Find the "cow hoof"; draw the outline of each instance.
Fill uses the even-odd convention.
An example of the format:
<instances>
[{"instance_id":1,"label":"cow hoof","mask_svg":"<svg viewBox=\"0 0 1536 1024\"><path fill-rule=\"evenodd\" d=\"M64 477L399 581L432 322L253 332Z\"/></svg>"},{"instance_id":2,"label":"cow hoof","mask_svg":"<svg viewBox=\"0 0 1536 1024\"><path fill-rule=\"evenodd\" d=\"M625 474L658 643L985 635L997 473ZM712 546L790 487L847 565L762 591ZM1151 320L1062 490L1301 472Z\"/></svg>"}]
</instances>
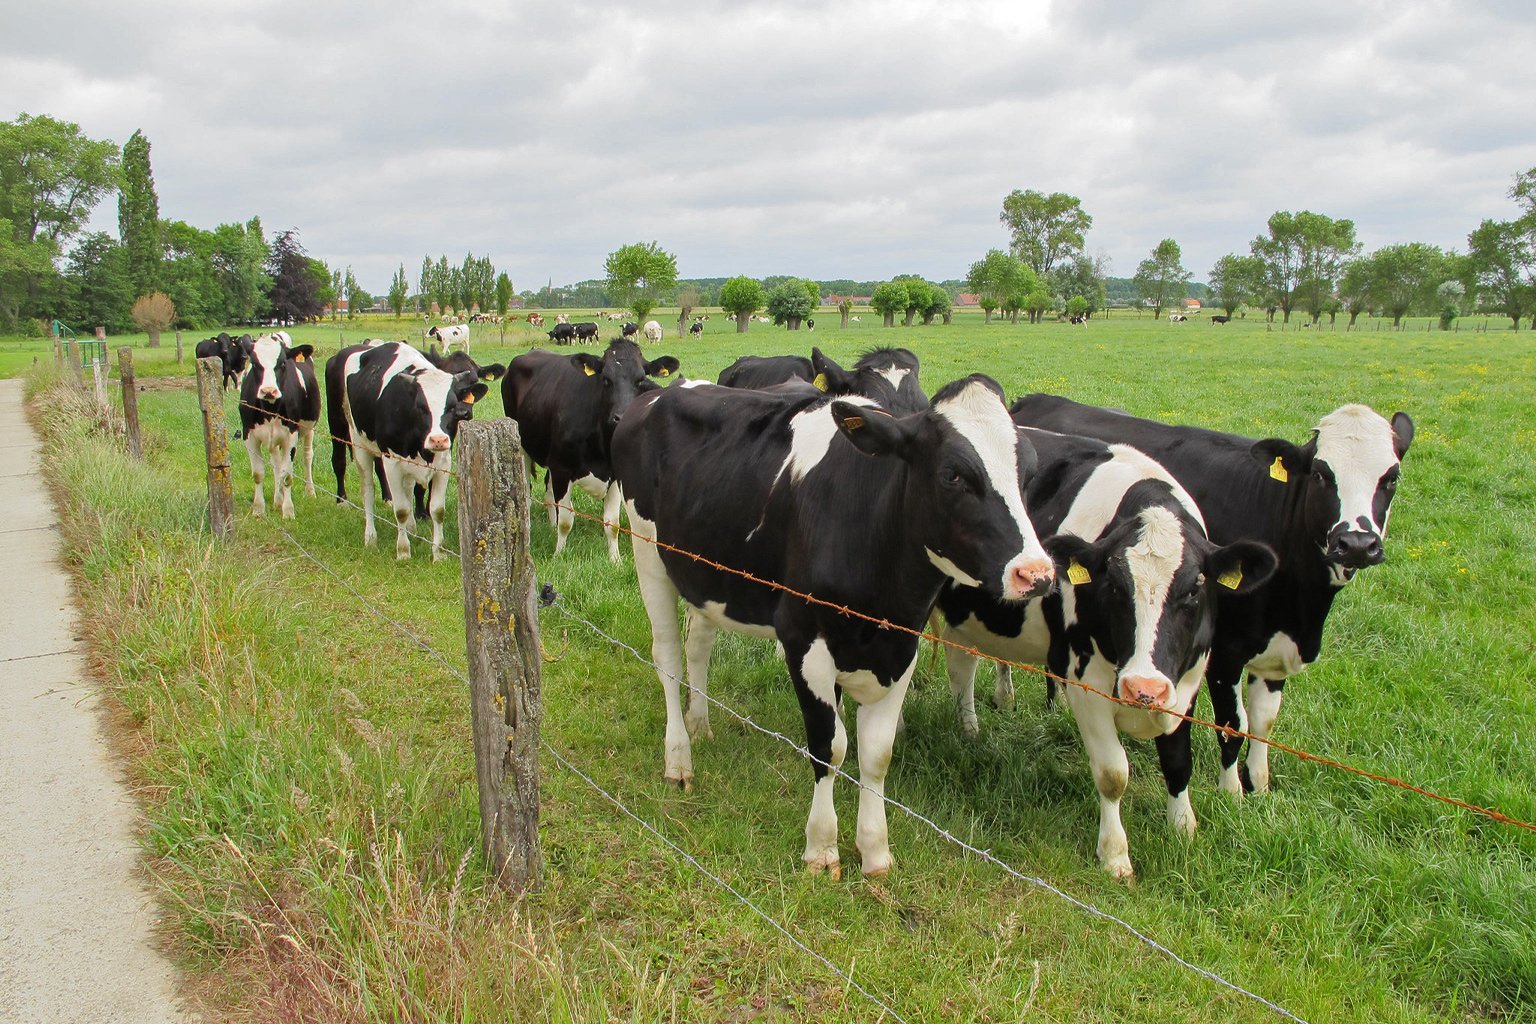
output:
<instances>
[{"instance_id":1,"label":"cow hoof","mask_svg":"<svg viewBox=\"0 0 1536 1024\"><path fill-rule=\"evenodd\" d=\"M972 717L968 718L962 717L960 720L960 730L965 739L970 740L976 740L979 736L979 724L976 718Z\"/></svg>"},{"instance_id":2,"label":"cow hoof","mask_svg":"<svg viewBox=\"0 0 1536 1024\"><path fill-rule=\"evenodd\" d=\"M685 793L691 792L693 787L693 774L690 769L672 768L665 773L665 779L676 786Z\"/></svg>"},{"instance_id":3,"label":"cow hoof","mask_svg":"<svg viewBox=\"0 0 1536 1024\"><path fill-rule=\"evenodd\" d=\"M1005 695L994 695L992 702L995 709L1001 712L1012 712L1015 707L1015 694L1011 691Z\"/></svg>"},{"instance_id":4,"label":"cow hoof","mask_svg":"<svg viewBox=\"0 0 1536 1024\"><path fill-rule=\"evenodd\" d=\"M841 881L841 867L839 859L835 853L806 861L806 869L808 874L814 876L825 874L834 882Z\"/></svg>"},{"instance_id":5,"label":"cow hoof","mask_svg":"<svg viewBox=\"0 0 1536 1024\"><path fill-rule=\"evenodd\" d=\"M397 550L396 557L396 561L405 561L410 559L410 553L408 549L404 551Z\"/></svg>"},{"instance_id":6,"label":"cow hoof","mask_svg":"<svg viewBox=\"0 0 1536 1024\"><path fill-rule=\"evenodd\" d=\"M1135 884L1134 870L1128 857L1114 860L1105 865L1105 869L1114 879L1131 884Z\"/></svg>"},{"instance_id":7,"label":"cow hoof","mask_svg":"<svg viewBox=\"0 0 1536 1024\"><path fill-rule=\"evenodd\" d=\"M265 511L263 507L253 507L251 513L252 517L259 518L264 517Z\"/></svg>"},{"instance_id":8,"label":"cow hoof","mask_svg":"<svg viewBox=\"0 0 1536 1024\"><path fill-rule=\"evenodd\" d=\"M285 505L282 510L282 518L288 520L292 520L296 518L296 515L294 509L291 505Z\"/></svg>"},{"instance_id":9,"label":"cow hoof","mask_svg":"<svg viewBox=\"0 0 1536 1024\"><path fill-rule=\"evenodd\" d=\"M1244 795L1244 788L1235 769L1225 769L1221 773L1218 780L1218 790L1228 795L1235 801L1241 801Z\"/></svg>"},{"instance_id":10,"label":"cow hoof","mask_svg":"<svg viewBox=\"0 0 1536 1024\"><path fill-rule=\"evenodd\" d=\"M714 736L708 717L700 716L696 718L685 716L685 726L692 740L713 740Z\"/></svg>"},{"instance_id":11,"label":"cow hoof","mask_svg":"<svg viewBox=\"0 0 1536 1024\"><path fill-rule=\"evenodd\" d=\"M881 857L864 859L862 867L863 875L867 878L882 878L890 874L894 867L894 859L888 852Z\"/></svg>"},{"instance_id":12,"label":"cow hoof","mask_svg":"<svg viewBox=\"0 0 1536 1024\"><path fill-rule=\"evenodd\" d=\"M305 489L305 493L307 497L315 497L317 492L313 485L308 485Z\"/></svg>"}]
</instances>

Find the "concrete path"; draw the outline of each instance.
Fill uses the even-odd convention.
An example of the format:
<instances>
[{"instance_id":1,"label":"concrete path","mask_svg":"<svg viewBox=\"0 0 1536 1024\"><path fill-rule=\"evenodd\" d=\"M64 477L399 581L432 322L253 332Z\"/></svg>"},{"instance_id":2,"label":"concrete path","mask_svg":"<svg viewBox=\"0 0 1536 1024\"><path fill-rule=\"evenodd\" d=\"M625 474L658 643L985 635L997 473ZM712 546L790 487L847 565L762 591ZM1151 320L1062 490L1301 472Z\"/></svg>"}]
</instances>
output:
<instances>
[{"instance_id":1,"label":"concrete path","mask_svg":"<svg viewBox=\"0 0 1536 1024\"><path fill-rule=\"evenodd\" d=\"M24 418L21 381L0 379L0 588L0 1021L33 1024L157 1024L188 1021L174 1004L175 969L153 946L154 911L134 871L139 855L134 833L137 811L126 787L122 767L112 758L85 665L68 578L59 565L60 544L54 508L41 476L39 439Z\"/></svg>"}]
</instances>

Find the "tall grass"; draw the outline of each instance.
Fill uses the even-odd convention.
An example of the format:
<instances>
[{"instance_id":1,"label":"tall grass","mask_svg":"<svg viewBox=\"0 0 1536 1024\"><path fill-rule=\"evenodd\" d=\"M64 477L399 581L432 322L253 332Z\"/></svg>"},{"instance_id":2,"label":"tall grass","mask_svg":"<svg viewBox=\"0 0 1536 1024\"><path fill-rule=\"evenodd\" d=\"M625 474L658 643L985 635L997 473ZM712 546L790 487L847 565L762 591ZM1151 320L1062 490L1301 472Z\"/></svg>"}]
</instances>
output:
<instances>
[{"instance_id":1,"label":"tall grass","mask_svg":"<svg viewBox=\"0 0 1536 1024\"><path fill-rule=\"evenodd\" d=\"M49 389L48 463L67 497L67 534L100 666L137 727L136 772L148 796L148 850L186 961L232 1015L246 1019L469 1020L869 1020L877 1010L625 820L576 778L546 763L542 828L547 867L543 889L517 902L484 885L463 684L306 561L271 523L247 518L248 479L237 451L237 534L216 546L204 530L196 395L172 388L141 395L150 463L131 464L111 433ZM1411 412L1419 428L1394 511L1388 564L1361 575L1335 606L1322 661L1289 686L1279 739L1533 818L1528 680L1536 676L1536 490L1529 472L1534 361L1519 335L1277 333L1256 324L987 325L969 322L946 328L731 334L662 343L691 378L711 376L740 353L807 350L813 340L842 360L875 343L905 343L922 357L927 388L982 367L1014 393L1041 388L1169 419L1300 440L1323 413L1346 400ZM1317 1021L1536 1020L1536 837L1276 754L1276 792L1235 806L1214 791L1215 743L1196 736L1195 841L1168 834L1154 752L1137 746L1125 818L1141 883L1118 886L1094 866L1095 798L1071 720L1039 709L1039 688L1022 679L1019 711L984 714L979 741L959 737L942 672L925 658L887 789L958 835L1125 918L1192 959ZM1269 1020L1271 1016L1104 925L973 859L893 811L897 872L884 882L808 880L797 863L810 779L803 761L776 742L715 713L716 742L696 746L697 788L685 795L660 784L662 714L653 672L561 613L566 606L644 651L650 641L629 565L609 567L598 529L582 521L558 563L544 518L534 517L534 557L562 601L544 614L546 736L590 775L910 1019ZM302 499L292 533L376 606L454 660L463 649L456 565L362 549L358 514L325 498ZM797 737L800 715L771 643L722 636L713 692L766 726ZM844 786L837 800L850 839L855 796ZM499 414L499 395L476 407L479 417Z\"/></svg>"}]
</instances>

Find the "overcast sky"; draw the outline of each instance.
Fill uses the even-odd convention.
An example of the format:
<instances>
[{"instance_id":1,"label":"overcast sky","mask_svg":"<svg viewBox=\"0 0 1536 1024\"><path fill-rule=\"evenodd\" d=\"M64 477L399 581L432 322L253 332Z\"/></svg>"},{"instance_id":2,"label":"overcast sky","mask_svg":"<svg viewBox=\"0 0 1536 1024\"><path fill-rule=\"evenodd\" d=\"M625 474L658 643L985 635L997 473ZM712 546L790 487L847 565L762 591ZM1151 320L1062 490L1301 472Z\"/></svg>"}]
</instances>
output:
<instances>
[{"instance_id":1,"label":"overcast sky","mask_svg":"<svg viewBox=\"0 0 1536 1024\"><path fill-rule=\"evenodd\" d=\"M1243 252L1273 211L1308 209L1353 220L1366 248L1412 240L1460 248L1481 218L1513 216L1506 193L1515 174L1536 164L1536 4L1509 2L1038 2L581 2L450 0L435 5L197 0L143 3L0 0L0 119L47 113L121 144L137 128L149 137L161 215L206 228L259 215L269 235L294 226L311 255L355 271L363 287L380 294L402 261L414 285L423 254L489 255L520 290L602 276L604 255L624 242L655 240L677 255L683 277L784 274L869 280L912 271L937 280L964 276L968 264L1007 241L997 213L1012 188L1076 194L1095 221L1087 245L1126 277L1163 237L1175 238L1198 281L1225 252ZM92 227L116 232L115 199L99 210Z\"/></svg>"}]
</instances>

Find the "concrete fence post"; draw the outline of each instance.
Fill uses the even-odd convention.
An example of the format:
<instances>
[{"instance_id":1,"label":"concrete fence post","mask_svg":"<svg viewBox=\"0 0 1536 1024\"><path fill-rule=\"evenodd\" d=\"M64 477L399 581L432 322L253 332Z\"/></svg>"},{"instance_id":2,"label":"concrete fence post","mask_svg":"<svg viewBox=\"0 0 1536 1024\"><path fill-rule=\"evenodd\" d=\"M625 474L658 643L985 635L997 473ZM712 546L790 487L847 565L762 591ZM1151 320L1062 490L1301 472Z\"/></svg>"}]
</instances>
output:
<instances>
[{"instance_id":1,"label":"concrete fence post","mask_svg":"<svg viewBox=\"0 0 1536 1024\"><path fill-rule=\"evenodd\" d=\"M535 598L536 582L529 546L529 490L517 426L510 418L462 425L458 435L458 516L472 724L482 825L482 849L499 885L519 893L536 886L540 872L538 762L540 736L542 659Z\"/></svg>"}]
</instances>

